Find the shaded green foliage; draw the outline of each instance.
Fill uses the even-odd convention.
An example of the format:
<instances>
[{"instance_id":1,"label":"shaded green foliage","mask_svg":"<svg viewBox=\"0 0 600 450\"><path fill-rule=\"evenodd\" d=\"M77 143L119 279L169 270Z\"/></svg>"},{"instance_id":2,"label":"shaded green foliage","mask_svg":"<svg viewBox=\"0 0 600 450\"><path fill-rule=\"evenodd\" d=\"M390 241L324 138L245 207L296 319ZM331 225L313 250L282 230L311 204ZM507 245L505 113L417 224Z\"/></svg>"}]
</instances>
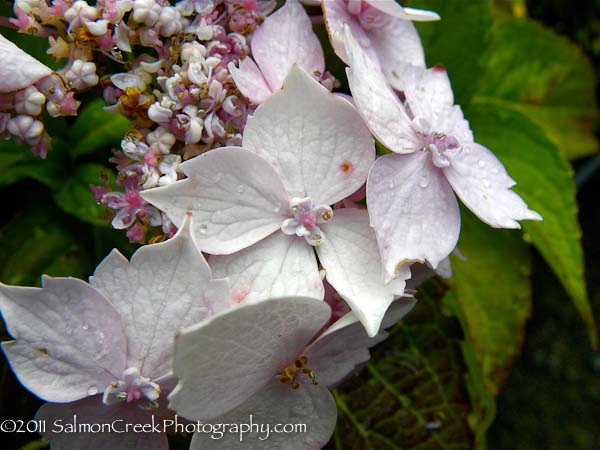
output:
<instances>
[{"instance_id":1,"label":"shaded green foliage","mask_svg":"<svg viewBox=\"0 0 600 450\"><path fill-rule=\"evenodd\" d=\"M419 294L419 302L407 318L393 328L388 339L374 349L372 360L358 377L353 378L336 391L335 395L339 410L338 425L334 438L326 449L396 450L410 448L429 450L464 450L472 448L473 437L467 422L469 407L463 385L462 376L465 371L459 347L460 330L455 322L442 314L438 303L439 293L434 290L443 286L435 283L429 286L429 291Z\"/></svg>"},{"instance_id":2,"label":"shaded green foliage","mask_svg":"<svg viewBox=\"0 0 600 450\"><path fill-rule=\"evenodd\" d=\"M571 167L561 157L557 149L538 126L520 113L497 105L478 103L467 110L476 137L481 143L489 147L504 163L509 173L518 182L514 190L520 194L532 209L540 213L544 219L544 222L527 221L522 224L527 236L541 253L565 286L588 328L592 344L596 347L598 340L594 321L585 286L583 257L581 245L581 233L577 217L577 205Z\"/></svg>"}]
</instances>

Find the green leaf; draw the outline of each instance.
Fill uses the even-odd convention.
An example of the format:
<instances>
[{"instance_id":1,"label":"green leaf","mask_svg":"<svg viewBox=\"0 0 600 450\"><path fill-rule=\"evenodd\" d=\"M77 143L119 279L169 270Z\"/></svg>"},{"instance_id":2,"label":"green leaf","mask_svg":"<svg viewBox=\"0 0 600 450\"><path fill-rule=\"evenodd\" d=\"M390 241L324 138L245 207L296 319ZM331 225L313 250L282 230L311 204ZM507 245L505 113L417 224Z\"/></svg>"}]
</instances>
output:
<instances>
[{"instance_id":1,"label":"green leaf","mask_svg":"<svg viewBox=\"0 0 600 450\"><path fill-rule=\"evenodd\" d=\"M33 441L22 447L18 450L40 450L45 449L49 447L49 442L44 440L35 440L37 441Z\"/></svg>"},{"instance_id":2,"label":"green leaf","mask_svg":"<svg viewBox=\"0 0 600 450\"><path fill-rule=\"evenodd\" d=\"M419 303L404 320L393 328L387 340L373 349L371 361L359 376L352 378L335 392L336 401L338 405L338 423L334 437L325 449L393 450L406 449L472 449L472 435L466 420L469 404L463 392L462 377L464 370L459 348L459 341L454 337L459 333L453 320L443 316L432 297L419 292Z\"/></svg>"},{"instance_id":3,"label":"green leaf","mask_svg":"<svg viewBox=\"0 0 600 450\"><path fill-rule=\"evenodd\" d=\"M103 149L107 150L106 155L110 155L110 149L114 147L118 147L121 140L130 128L130 124L128 120L120 114L110 113L103 109L104 102L99 99L91 102L79 113L70 134L70 141L72 144L70 149L71 155L78 156L89 154L99 149Z\"/></svg>"},{"instance_id":4,"label":"green leaf","mask_svg":"<svg viewBox=\"0 0 600 450\"><path fill-rule=\"evenodd\" d=\"M543 216L543 221L524 221L522 225L526 235L541 253L563 284L586 324L593 347L597 347L598 338L593 316L586 290L583 255L581 244L581 232L577 216L576 190L569 164L563 160L557 148L546 136L542 129L520 113L494 104L479 103L468 109L467 113L477 141L491 149L505 165L509 173L517 183L514 190L522 196L529 206Z\"/></svg>"},{"instance_id":5,"label":"green leaf","mask_svg":"<svg viewBox=\"0 0 600 450\"><path fill-rule=\"evenodd\" d=\"M19 213L0 229L0 240L3 244L0 248L0 280L6 284L21 285L39 285L40 275L65 276L83 277L88 271L86 253L84 249L75 241L66 224L57 213L47 206L35 205Z\"/></svg>"},{"instance_id":6,"label":"green leaf","mask_svg":"<svg viewBox=\"0 0 600 450\"><path fill-rule=\"evenodd\" d=\"M594 69L588 60L574 44L534 21L522 18L502 21L493 32L492 45L493 51L488 59L488 64L476 98L488 102L493 102L522 112L543 129L547 135L568 159L575 159L598 151L598 143L594 135L595 122L597 117L595 87L596 79Z\"/></svg>"},{"instance_id":7,"label":"green leaf","mask_svg":"<svg viewBox=\"0 0 600 450\"><path fill-rule=\"evenodd\" d=\"M453 277L448 281L451 289L443 301L449 312L459 318L465 338L462 348L469 371L467 382L471 398L475 399L469 421L476 434L477 448L485 448L485 433L491 424L495 414L495 398L508 375L512 362L519 352L524 338L525 323L531 309L531 295L529 283L530 267L528 247L519 234L513 230L495 230L481 222L469 212L465 211L462 218L461 235L458 248L465 259L452 256Z\"/></svg>"},{"instance_id":8,"label":"green leaf","mask_svg":"<svg viewBox=\"0 0 600 450\"><path fill-rule=\"evenodd\" d=\"M62 175L62 169L58 158L50 153L47 159L43 159L38 156L33 155L30 147L23 145L18 146L10 140L0 140L0 187L6 186L26 178L32 178L39 182L48 186L55 186L61 181Z\"/></svg>"},{"instance_id":9,"label":"green leaf","mask_svg":"<svg viewBox=\"0 0 600 450\"><path fill-rule=\"evenodd\" d=\"M90 184L97 185L101 184L101 176L108 176L112 181L113 175L112 170L102 165L92 163L88 163L77 166L72 174L66 179L62 183L60 188L53 192L54 199L60 208L72 215L85 222L97 225L108 226L108 222L105 218L108 212L106 207L97 204L90 188Z\"/></svg>"},{"instance_id":10,"label":"green leaf","mask_svg":"<svg viewBox=\"0 0 600 450\"><path fill-rule=\"evenodd\" d=\"M431 22L420 22L416 24L424 46L427 63L429 67L442 63L446 68L452 82L456 104L468 104L482 75L488 48L490 31L492 27L492 2L488 0L466 1L431 0L411 0L403 3L408 6L436 11L441 17L441 21Z\"/></svg>"}]
</instances>

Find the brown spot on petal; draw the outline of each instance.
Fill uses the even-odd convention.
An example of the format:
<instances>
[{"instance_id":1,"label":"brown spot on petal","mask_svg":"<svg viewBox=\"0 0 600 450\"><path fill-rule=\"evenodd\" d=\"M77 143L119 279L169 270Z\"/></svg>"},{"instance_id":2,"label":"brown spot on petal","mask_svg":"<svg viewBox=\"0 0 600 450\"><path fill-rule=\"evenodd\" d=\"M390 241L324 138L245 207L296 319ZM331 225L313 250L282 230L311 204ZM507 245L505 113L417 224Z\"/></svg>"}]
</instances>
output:
<instances>
[{"instance_id":1,"label":"brown spot on petal","mask_svg":"<svg viewBox=\"0 0 600 450\"><path fill-rule=\"evenodd\" d=\"M397 263L397 264L395 267L395 272L398 272L404 264L419 263L424 264L425 261L424 260L416 259L404 259Z\"/></svg>"},{"instance_id":2,"label":"brown spot on petal","mask_svg":"<svg viewBox=\"0 0 600 450\"><path fill-rule=\"evenodd\" d=\"M346 174L351 172L352 171L354 167L352 163L348 161L345 161L340 164L340 170L344 173Z\"/></svg>"},{"instance_id":3,"label":"brown spot on petal","mask_svg":"<svg viewBox=\"0 0 600 450\"><path fill-rule=\"evenodd\" d=\"M43 348L37 348L36 350L39 355L43 357L47 357L49 355L47 349Z\"/></svg>"}]
</instances>

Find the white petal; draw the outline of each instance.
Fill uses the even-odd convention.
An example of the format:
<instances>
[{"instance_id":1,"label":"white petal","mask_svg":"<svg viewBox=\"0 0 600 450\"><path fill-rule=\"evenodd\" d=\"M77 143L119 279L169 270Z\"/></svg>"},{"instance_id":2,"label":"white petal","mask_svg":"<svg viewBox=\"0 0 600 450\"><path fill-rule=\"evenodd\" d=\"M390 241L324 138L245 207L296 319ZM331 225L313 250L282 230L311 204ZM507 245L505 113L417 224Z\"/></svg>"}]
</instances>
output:
<instances>
[{"instance_id":1,"label":"white petal","mask_svg":"<svg viewBox=\"0 0 600 450\"><path fill-rule=\"evenodd\" d=\"M137 75L129 73L117 73L110 77L111 82L119 89L124 90L128 87L134 87L142 91L146 89L146 85L141 77Z\"/></svg>"},{"instance_id":2,"label":"white petal","mask_svg":"<svg viewBox=\"0 0 600 450\"><path fill-rule=\"evenodd\" d=\"M411 127L409 118L398 98L388 85L383 73L374 67L372 61L351 34L347 27L345 33L345 43L351 67L347 69L348 80L355 104L362 117L375 136L386 146L391 150L398 153L406 153L416 151L419 147L417 137Z\"/></svg>"},{"instance_id":3,"label":"white petal","mask_svg":"<svg viewBox=\"0 0 600 450\"><path fill-rule=\"evenodd\" d=\"M215 277L228 279L231 287L231 292L234 303L248 303L276 297L293 296L301 296L314 298L322 300L324 296L323 284L320 279L314 249L306 243L304 239L293 236L288 236L281 232L275 233L248 248L231 255L221 256L211 256L209 262Z\"/></svg>"},{"instance_id":4,"label":"white petal","mask_svg":"<svg viewBox=\"0 0 600 450\"><path fill-rule=\"evenodd\" d=\"M414 298L402 297L395 301L386 312L380 331L375 337L368 337L364 327L353 312L348 313L329 328L306 350L305 355L308 359L307 365L316 375L318 382L332 389L363 364L368 361L370 357L369 348L384 340L387 336L384 330L392 326L408 313L417 302Z\"/></svg>"},{"instance_id":5,"label":"white petal","mask_svg":"<svg viewBox=\"0 0 600 450\"><path fill-rule=\"evenodd\" d=\"M323 13L327 30L333 49L343 62L349 64L349 59L346 50L346 46L344 42L344 25L348 26L353 36L361 45L372 61L370 66L379 67L380 63L374 48L373 48L368 34L354 15L349 12L347 0L327 0L322 2Z\"/></svg>"},{"instance_id":6,"label":"white petal","mask_svg":"<svg viewBox=\"0 0 600 450\"><path fill-rule=\"evenodd\" d=\"M169 218L176 226L180 226L187 211L192 211L194 220L191 228L196 241L201 250L213 254L229 254L250 246L280 228L289 207L289 199L284 186L275 170L266 160L247 150L236 147L226 147L210 151L181 164L180 169L190 178L167 186L141 192L143 198L167 214Z\"/></svg>"},{"instance_id":7,"label":"white petal","mask_svg":"<svg viewBox=\"0 0 600 450\"><path fill-rule=\"evenodd\" d=\"M453 91L446 71L443 67L437 66L430 69L415 68L404 72L404 77L393 85L404 92L407 101L414 116L421 116L432 122L431 125L437 132L447 132L452 131L441 125L438 117L442 111L453 106L454 102ZM438 118L435 122L432 118Z\"/></svg>"},{"instance_id":8,"label":"white petal","mask_svg":"<svg viewBox=\"0 0 600 450\"><path fill-rule=\"evenodd\" d=\"M375 229L380 250L383 260L386 280L395 278L396 268L407 263L428 261L435 269L439 262L449 255L456 245L460 230L460 215L456 199L442 172L433 165L428 152L420 152L410 155L386 155L379 158L372 167L367 184L367 201L371 223Z\"/></svg>"},{"instance_id":9,"label":"white petal","mask_svg":"<svg viewBox=\"0 0 600 450\"><path fill-rule=\"evenodd\" d=\"M321 225L324 236L322 244L316 248L321 263L326 271L327 280L348 304L365 327L369 336L374 337L379 330L381 322L395 295L403 295L405 280L410 277L410 271L406 267L396 281L386 286L384 282L381 260L374 232L369 225L369 218L366 210L352 209L338 209L328 223Z\"/></svg>"},{"instance_id":10,"label":"white petal","mask_svg":"<svg viewBox=\"0 0 600 450\"><path fill-rule=\"evenodd\" d=\"M15 340L2 343L2 348L14 372L24 386L43 399L56 402L69 402L100 392L120 375L126 367L126 340L123 323L117 311L101 293L81 280L70 278L54 278L43 276L42 288L18 287L0 284L0 309L5 320L8 332Z\"/></svg>"},{"instance_id":11,"label":"white petal","mask_svg":"<svg viewBox=\"0 0 600 450\"><path fill-rule=\"evenodd\" d=\"M51 74L52 70L48 67L33 57L22 50L13 43L0 34L0 53L1 57L0 72L0 92L9 92L19 90L37 82L42 78Z\"/></svg>"},{"instance_id":12,"label":"white petal","mask_svg":"<svg viewBox=\"0 0 600 450\"><path fill-rule=\"evenodd\" d=\"M407 20L422 21L440 20L440 16L436 13L432 11L410 8L404 8L395 1L393 0L365 0L368 4L382 12L395 17Z\"/></svg>"},{"instance_id":13,"label":"white petal","mask_svg":"<svg viewBox=\"0 0 600 450\"><path fill-rule=\"evenodd\" d=\"M254 426L253 431L243 435L242 440L239 433L225 433L222 439L216 439L209 434L195 433L189 450L297 450L320 449L328 442L334 432L337 416L336 402L325 386L302 385L298 390L293 390L273 379L267 386L233 411L217 418L212 422L218 424L249 424L251 419ZM267 437L266 432L256 431L257 425L265 430L268 425L272 431L277 424L306 424L306 432L277 433L271 432Z\"/></svg>"},{"instance_id":14,"label":"white petal","mask_svg":"<svg viewBox=\"0 0 600 450\"><path fill-rule=\"evenodd\" d=\"M94 396L79 401L63 404L46 403L38 411L34 420L46 421L44 438L50 441L51 449L86 450L132 450L136 449L151 450L168 450L168 444L166 434L162 432L123 432L127 423L131 427L135 424L146 425L147 429L151 429L152 419L152 414L141 409L135 404L122 404L108 407L102 403L102 396ZM69 426L73 424L75 419L79 425L87 424L96 426L104 424L106 429L110 424L116 432L102 432L98 433L90 432L68 432ZM160 419L156 418L155 423L162 426Z\"/></svg>"},{"instance_id":15,"label":"white petal","mask_svg":"<svg viewBox=\"0 0 600 450\"><path fill-rule=\"evenodd\" d=\"M262 103L273 93L256 64L249 56L239 62L239 69L231 62L228 67L236 85L240 92L252 102L258 104Z\"/></svg>"},{"instance_id":16,"label":"white petal","mask_svg":"<svg viewBox=\"0 0 600 450\"><path fill-rule=\"evenodd\" d=\"M171 409L191 420L209 420L235 409L273 380L283 364L292 362L329 318L331 310L325 302L301 297L285 297L242 306L216 316L184 331L176 342L174 369L179 382L169 397Z\"/></svg>"},{"instance_id":17,"label":"white petal","mask_svg":"<svg viewBox=\"0 0 600 450\"><path fill-rule=\"evenodd\" d=\"M243 146L255 152L271 162L280 175L292 197L310 197L314 204L332 204L348 196L360 188L375 157L375 151L372 138L355 108L346 101L330 93L302 70L294 66L286 79L283 90L275 94L265 103L259 107L254 115L248 119L243 138Z\"/></svg>"},{"instance_id":18,"label":"white petal","mask_svg":"<svg viewBox=\"0 0 600 450\"><path fill-rule=\"evenodd\" d=\"M406 20L389 17L382 27L377 27L369 31L368 35L374 50L381 64L382 71L389 81L393 80L397 77L402 79L407 66L413 66L425 68L425 59L424 52L418 32L412 22Z\"/></svg>"},{"instance_id":19,"label":"white petal","mask_svg":"<svg viewBox=\"0 0 600 450\"><path fill-rule=\"evenodd\" d=\"M111 301L124 319L129 340L127 367L138 367L143 376L153 379L170 373L173 353L173 338L183 328L192 325L230 307L229 287L226 280L213 280L210 269L194 242L190 232L189 219L173 238L163 243L143 246L135 252L129 263L116 249L99 265L90 281L92 285L105 294Z\"/></svg>"},{"instance_id":20,"label":"white petal","mask_svg":"<svg viewBox=\"0 0 600 450\"><path fill-rule=\"evenodd\" d=\"M542 220L541 216L536 212L529 209L521 197L510 189L517 183L509 176L501 162L497 159L493 153L483 146L475 143L463 147L460 152L449 152L450 166L444 169L444 173L455 191L460 198L479 218L493 227L502 228L520 228L519 220Z\"/></svg>"},{"instance_id":21,"label":"white petal","mask_svg":"<svg viewBox=\"0 0 600 450\"><path fill-rule=\"evenodd\" d=\"M285 5L265 20L253 33L251 46L253 56L272 91L278 90L282 85L291 68L296 64L312 75L322 75L325 67L323 51L319 40L313 30L310 19L304 9L297 0L287 0Z\"/></svg>"}]
</instances>

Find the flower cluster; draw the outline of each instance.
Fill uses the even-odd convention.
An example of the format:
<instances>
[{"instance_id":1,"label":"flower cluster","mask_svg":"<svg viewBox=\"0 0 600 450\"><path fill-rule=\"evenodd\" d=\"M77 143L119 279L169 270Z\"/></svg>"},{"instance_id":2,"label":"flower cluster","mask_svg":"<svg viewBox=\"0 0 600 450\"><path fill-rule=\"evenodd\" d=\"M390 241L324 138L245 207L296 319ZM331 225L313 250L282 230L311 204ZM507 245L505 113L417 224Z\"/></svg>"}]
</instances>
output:
<instances>
[{"instance_id":1,"label":"flower cluster","mask_svg":"<svg viewBox=\"0 0 600 450\"><path fill-rule=\"evenodd\" d=\"M438 20L436 13L403 8L392 0L325 0L320 3L333 49L346 64L351 95L331 92L337 84L325 70L323 49L300 2L292 0L262 21L266 6L250 1L183 0L172 6L152 0L134 0L90 6L84 2L52 4L67 37L74 32L77 38L66 44L76 55L61 75L74 90L89 87L94 82L89 58L97 51L123 62L122 52L135 53L125 66L128 70L111 74L102 85L108 109L129 116L135 124L114 156L122 192L110 192L107 186L94 187L97 200L114 209L113 227L127 230L131 240L143 240L148 227L162 227L161 242L141 247L129 262L115 250L98 267L89 284L71 279L45 278L41 289L0 286L0 308L14 341L2 345L21 383L49 402L37 415L45 419L81 410L92 420L103 422L120 416L147 423L153 416L177 413L190 420L235 423L250 414L263 423L302 422L309 425L307 435L279 435L268 441L238 442L234 435L217 442L199 433L193 437L191 449L235 448L308 450L324 446L333 433L337 414L330 390L369 359L369 350L415 304L406 287L408 280L437 272L449 276L447 256L456 248L460 230L458 198L483 221L497 228L517 228L521 219L541 220L511 188L516 184L490 150L477 143L453 95L448 76L442 67L427 68L418 34L410 20ZM96 447L166 449L165 435L94 436ZM30 3L18 6L19 24L49 34L47 6L36 5L35 21L25 12ZM88 437L47 433L56 447L78 449L89 446ZM373 135L392 152L377 156ZM14 50L15 61L26 56Z\"/></svg>"}]
</instances>

